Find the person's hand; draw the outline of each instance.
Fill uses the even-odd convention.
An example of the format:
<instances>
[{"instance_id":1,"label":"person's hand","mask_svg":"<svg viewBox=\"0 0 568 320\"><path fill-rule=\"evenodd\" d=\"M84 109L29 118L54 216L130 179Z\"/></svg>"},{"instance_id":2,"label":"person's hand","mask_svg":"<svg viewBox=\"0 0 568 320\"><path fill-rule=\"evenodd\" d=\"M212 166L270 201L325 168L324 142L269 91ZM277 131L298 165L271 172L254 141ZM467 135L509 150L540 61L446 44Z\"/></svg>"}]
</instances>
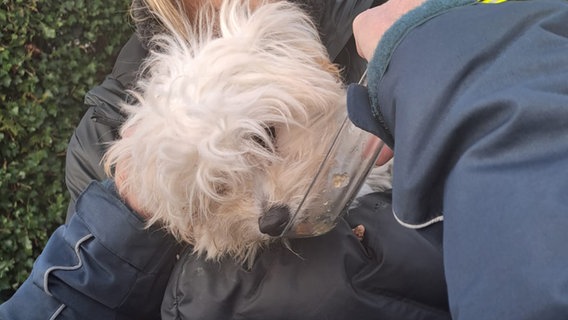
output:
<instances>
[{"instance_id":1,"label":"person's hand","mask_svg":"<svg viewBox=\"0 0 568 320\"><path fill-rule=\"evenodd\" d=\"M393 158L394 154L392 149L391 149L385 144L379 153L378 157L375 163L376 166L381 166L385 164L390 160Z\"/></svg>"},{"instance_id":2,"label":"person's hand","mask_svg":"<svg viewBox=\"0 0 568 320\"><path fill-rule=\"evenodd\" d=\"M126 177L124 167L128 164L124 163L117 163L115 167L114 179L117 190L120 196L127 205L138 214L141 218L145 219L149 217L142 208L140 204L138 199L129 191L124 182Z\"/></svg>"},{"instance_id":3,"label":"person's hand","mask_svg":"<svg viewBox=\"0 0 568 320\"><path fill-rule=\"evenodd\" d=\"M128 160L116 163L114 171L114 179L117 190L120 196L127 205L138 214L141 218L145 219L150 216L145 212L140 204L140 202L136 196L130 192L128 187L125 182L126 180L126 169L128 165ZM122 136L126 137L130 136L133 131L133 128L129 128L129 129L122 132Z\"/></svg>"},{"instance_id":4,"label":"person's hand","mask_svg":"<svg viewBox=\"0 0 568 320\"><path fill-rule=\"evenodd\" d=\"M355 38L358 54L367 61L371 59L380 40L385 32L401 17L406 13L422 4L426 0L390 0L382 5L367 10L361 13L354 19L353 26L353 33Z\"/></svg>"}]
</instances>

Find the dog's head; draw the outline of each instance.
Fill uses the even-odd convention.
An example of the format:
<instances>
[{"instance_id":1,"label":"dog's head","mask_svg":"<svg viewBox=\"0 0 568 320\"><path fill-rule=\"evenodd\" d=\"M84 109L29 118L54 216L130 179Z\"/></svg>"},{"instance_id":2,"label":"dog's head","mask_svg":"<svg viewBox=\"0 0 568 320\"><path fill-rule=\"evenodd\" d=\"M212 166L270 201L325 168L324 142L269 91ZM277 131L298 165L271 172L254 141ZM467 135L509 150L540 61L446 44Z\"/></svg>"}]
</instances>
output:
<instances>
[{"instance_id":1,"label":"dog's head","mask_svg":"<svg viewBox=\"0 0 568 320\"><path fill-rule=\"evenodd\" d=\"M173 33L157 37L159 52L153 52L148 61L148 75L140 84L137 105L124 106L130 116L121 131L130 131L110 148L106 156L106 167L125 162L123 189L137 196L140 204L151 216L149 223L160 223L180 239L191 243L197 252L215 259L227 254L242 261L250 260L258 249L280 234L303 199L327 151L344 113L344 90L336 68L330 61L313 24L304 12L292 4L282 1L261 3L252 8L247 1L225 1L219 12L199 15L201 20L188 26L186 35ZM309 198L302 206L309 209Z\"/></svg>"}]
</instances>

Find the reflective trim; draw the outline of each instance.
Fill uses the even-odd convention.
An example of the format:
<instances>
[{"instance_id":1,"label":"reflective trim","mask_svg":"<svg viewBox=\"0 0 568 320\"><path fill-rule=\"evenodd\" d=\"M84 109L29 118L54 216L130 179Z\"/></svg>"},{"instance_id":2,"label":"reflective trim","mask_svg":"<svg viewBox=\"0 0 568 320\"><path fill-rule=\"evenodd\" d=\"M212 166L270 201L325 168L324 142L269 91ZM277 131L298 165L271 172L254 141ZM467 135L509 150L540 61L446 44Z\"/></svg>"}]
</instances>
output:
<instances>
[{"instance_id":1,"label":"reflective trim","mask_svg":"<svg viewBox=\"0 0 568 320\"><path fill-rule=\"evenodd\" d=\"M400 219L397 217L396 213L393 208L393 215L396 221L401 225L407 228L414 229L419 229L424 228L431 225L435 223L442 222L444 219L443 215L438 216L424 223L420 224L411 224L404 222Z\"/></svg>"},{"instance_id":2,"label":"reflective trim","mask_svg":"<svg viewBox=\"0 0 568 320\"><path fill-rule=\"evenodd\" d=\"M49 319L50 320L55 320L62 312L66 307L65 303L64 305L63 303L54 313Z\"/></svg>"},{"instance_id":3,"label":"reflective trim","mask_svg":"<svg viewBox=\"0 0 568 320\"><path fill-rule=\"evenodd\" d=\"M48 278L50 273L57 270L70 271L79 269L83 263L79 254L79 246L86 241L95 237L91 234L89 234L78 240L74 248L74 250L78 260L78 263L74 266L54 266L47 269L44 275L44 292L50 296L52 295L48 288Z\"/></svg>"}]
</instances>

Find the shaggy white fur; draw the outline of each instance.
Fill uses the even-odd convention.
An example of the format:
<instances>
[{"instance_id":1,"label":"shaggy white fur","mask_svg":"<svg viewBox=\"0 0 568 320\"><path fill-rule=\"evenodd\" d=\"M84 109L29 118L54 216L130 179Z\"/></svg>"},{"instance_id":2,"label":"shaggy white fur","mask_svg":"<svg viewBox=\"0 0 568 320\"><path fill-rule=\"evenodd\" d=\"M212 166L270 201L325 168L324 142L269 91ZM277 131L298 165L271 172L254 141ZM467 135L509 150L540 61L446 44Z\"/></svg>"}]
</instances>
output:
<instances>
[{"instance_id":1,"label":"shaggy white fur","mask_svg":"<svg viewBox=\"0 0 568 320\"><path fill-rule=\"evenodd\" d=\"M195 24L187 23L187 34L174 32L154 38L160 51L152 52L147 64L147 76L140 82L136 105L125 105L129 117L121 132L124 136L112 145L105 157L106 170L120 162L125 178L121 191L136 195L143 210L151 214L148 224L159 223L181 240L192 244L196 252L212 260L228 255L242 262L251 262L258 249L275 239L259 231L259 219L273 208L284 208L292 213L297 208L320 165L340 121L345 114L345 92L335 67L330 61L310 18L299 8L285 1L265 2L252 9L247 1L225 1L219 12L204 8ZM309 200L303 206L309 208Z\"/></svg>"}]
</instances>

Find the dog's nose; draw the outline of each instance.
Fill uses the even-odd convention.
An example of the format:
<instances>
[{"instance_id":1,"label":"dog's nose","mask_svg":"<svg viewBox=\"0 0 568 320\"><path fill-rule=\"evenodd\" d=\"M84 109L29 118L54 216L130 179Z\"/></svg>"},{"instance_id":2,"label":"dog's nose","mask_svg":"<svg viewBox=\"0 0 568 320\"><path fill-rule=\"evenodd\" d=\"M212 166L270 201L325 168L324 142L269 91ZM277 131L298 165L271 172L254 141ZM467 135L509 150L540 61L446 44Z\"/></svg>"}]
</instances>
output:
<instances>
[{"instance_id":1,"label":"dog's nose","mask_svg":"<svg viewBox=\"0 0 568 320\"><path fill-rule=\"evenodd\" d=\"M286 206L279 205L269 208L259 219L259 228L262 233L275 237L281 235L290 220L290 209Z\"/></svg>"}]
</instances>

